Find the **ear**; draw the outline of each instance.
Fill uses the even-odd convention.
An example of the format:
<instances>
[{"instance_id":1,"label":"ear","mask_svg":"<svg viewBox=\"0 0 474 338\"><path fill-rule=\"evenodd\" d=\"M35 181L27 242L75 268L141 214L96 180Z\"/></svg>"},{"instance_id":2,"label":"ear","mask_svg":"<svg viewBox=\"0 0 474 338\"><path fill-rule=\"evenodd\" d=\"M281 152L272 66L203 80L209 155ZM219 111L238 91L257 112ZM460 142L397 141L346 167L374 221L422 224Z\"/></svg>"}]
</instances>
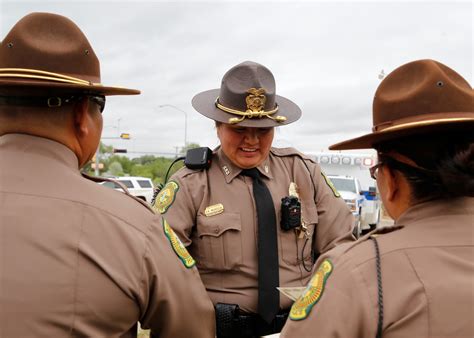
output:
<instances>
[{"instance_id":1,"label":"ear","mask_svg":"<svg viewBox=\"0 0 474 338\"><path fill-rule=\"evenodd\" d=\"M386 186L385 195L386 200L392 202L394 202L399 196L400 173L386 165L384 165L380 168L384 171L383 173Z\"/></svg>"},{"instance_id":2,"label":"ear","mask_svg":"<svg viewBox=\"0 0 474 338\"><path fill-rule=\"evenodd\" d=\"M90 121L91 117L88 111L89 107L89 101L86 97L77 102L74 106L73 110L74 118L74 132L78 141L88 136L90 132L89 127L90 129Z\"/></svg>"}]
</instances>

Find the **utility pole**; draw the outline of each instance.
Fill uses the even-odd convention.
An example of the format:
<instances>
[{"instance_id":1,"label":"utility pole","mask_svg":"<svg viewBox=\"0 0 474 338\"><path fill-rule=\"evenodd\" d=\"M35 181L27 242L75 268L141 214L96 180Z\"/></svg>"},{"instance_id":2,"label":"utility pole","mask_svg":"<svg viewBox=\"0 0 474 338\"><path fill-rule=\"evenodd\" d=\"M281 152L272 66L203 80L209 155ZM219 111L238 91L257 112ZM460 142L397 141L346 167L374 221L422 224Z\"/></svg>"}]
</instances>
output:
<instances>
[{"instance_id":1,"label":"utility pole","mask_svg":"<svg viewBox=\"0 0 474 338\"><path fill-rule=\"evenodd\" d=\"M158 105L158 108L170 107L183 113L184 115L184 145L183 149L185 149L187 145L187 112L181 109L174 105L170 104L164 104L162 105Z\"/></svg>"},{"instance_id":2,"label":"utility pole","mask_svg":"<svg viewBox=\"0 0 474 338\"><path fill-rule=\"evenodd\" d=\"M100 167L100 142L99 145L96 151L94 165L94 170L95 176L99 176L100 174L99 165ZM130 140L131 138L129 133L121 133L119 137L101 137L101 141L103 139L119 139ZM122 151L125 149L120 149L122 153L127 151Z\"/></svg>"}]
</instances>

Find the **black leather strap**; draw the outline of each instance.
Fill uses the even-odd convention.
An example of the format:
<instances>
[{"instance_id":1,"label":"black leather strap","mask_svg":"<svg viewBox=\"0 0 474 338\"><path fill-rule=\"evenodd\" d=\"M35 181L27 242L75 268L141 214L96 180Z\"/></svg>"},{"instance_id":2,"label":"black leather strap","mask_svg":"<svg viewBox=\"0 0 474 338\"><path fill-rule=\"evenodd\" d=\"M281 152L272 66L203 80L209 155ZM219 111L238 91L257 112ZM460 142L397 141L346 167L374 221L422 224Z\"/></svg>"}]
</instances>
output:
<instances>
[{"instance_id":1,"label":"black leather strap","mask_svg":"<svg viewBox=\"0 0 474 338\"><path fill-rule=\"evenodd\" d=\"M70 103L81 97L79 96L69 96L65 97L55 96L42 97L30 96L0 96L0 105L19 106L28 106L45 107L49 107L53 108L62 106L62 105Z\"/></svg>"},{"instance_id":2,"label":"black leather strap","mask_svg":"<svg viewBox=\"0 0 474 338\"><path fill-rule=\"evenodd\" d=\"M259 314L242 312L237 305L233 304L217 303L215 307L216 319L216 324L217 338L251 338L263 336L281 332L282 329L287 319L289 312L288 310L283 310L277 313L273 321L268 324Z\"/></svg>"},{"instance_id":3,"label":"black leather strap","mask_svg":"<svg viewBox=\"0 0 474 338\"><path fill-rule=\"evenodd\" d=\"M228 304L218 303L215 305L216 325L216 332L217 338L236 337L235 333L234 320L237 314L238 305L234 304Z\"/></svg>"}]
</instances>

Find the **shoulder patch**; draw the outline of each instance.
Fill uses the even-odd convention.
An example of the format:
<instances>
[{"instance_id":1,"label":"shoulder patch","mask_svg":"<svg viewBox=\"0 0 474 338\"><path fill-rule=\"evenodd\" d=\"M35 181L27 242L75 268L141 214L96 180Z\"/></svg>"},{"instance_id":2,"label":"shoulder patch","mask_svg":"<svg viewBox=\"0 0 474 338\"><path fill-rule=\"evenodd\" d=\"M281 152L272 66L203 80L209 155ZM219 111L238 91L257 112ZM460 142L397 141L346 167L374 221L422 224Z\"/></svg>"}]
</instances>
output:
<instances>
[{"instance_id":1,"label":"shoulder patch","mask_svg":"<svg viewBox=\"0 0 474 338\"><path fill-rule=\"evenodd\" d=\"M174 181L169 181L161 190L156 197L152 208L161 214L164 214L172 204L175 200L176 194L179 189L178 183Z\"/></svg>"},{"instance_id":2,"label":"shoulder patch","mask_svg":"<svg viewBox=\"0 0 474 338\"><path fill-rule=\"evenodd\" d=\"M195 265L195 261L181 241L165 219L163 218L162 220L164 232L170 243L174 251L178 257L182 262L186 268L191 268Z\"/></svg>"},{"instance_id":3,"label":"shoulder patch","mask_svg":"<svg viewBox=\"0 0 474 338\"><path fill-rule=\"evenodd\" d=\"M331 189L335 197L341 197L340 193L339 193L330 179L321 171L321 174L329 188Z\"/></svg>"},{"instance_id":4,"label":"shoulder patch","mask_svg":"<svg viewBox=\"0 0 474 338\"><path fill-rule=\"evenodd\" d=\"M297 301L293 305L290 312L289 316L291 320L301 320L306 319L313 307L319 300L323 293L326 282L333 269L333 266L330 260L326 259L321 264L317 270L315 274L311 279L308 285L303 293Z\"/></svg>"}]
</instances>

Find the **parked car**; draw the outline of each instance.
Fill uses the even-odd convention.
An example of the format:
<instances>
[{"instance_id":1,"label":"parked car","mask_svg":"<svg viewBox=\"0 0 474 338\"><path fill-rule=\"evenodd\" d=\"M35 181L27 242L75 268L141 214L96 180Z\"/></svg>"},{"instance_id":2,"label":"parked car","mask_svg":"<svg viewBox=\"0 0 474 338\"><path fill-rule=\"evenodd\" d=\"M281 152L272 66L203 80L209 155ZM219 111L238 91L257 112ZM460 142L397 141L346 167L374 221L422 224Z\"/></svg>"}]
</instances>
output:
<instances>
[{"instance_id":1,"label":"parked car","mask_svg":"<svg viewBox=\"0 0 474 338\"><path fill-rule=\"evenodd\" d=\"M130 194L147 202L151 203L153 196L154 191L154 187L151 179L144 177L136 177L126 176L122 177L115 177L112 179L118 181L125 186ZM106 181L101 183L103 185L116 190L124 192L123 190L117 183L110 181Z\"/></svg>"},{"instance_id":2,"label":"parked car","mask_svg":"<svg viewBox=\"0 0 474 338\"><path fill-rule=\"evenodd\" d=\"M363 210L365 202L364 194L361 188L360 183L358 179L351 176L333 175L326 176L329 178L346 203L353 214L355 218L354 233L358 238L362 232L362 226L361 228Z\"/></svg>"}]
</instances>

